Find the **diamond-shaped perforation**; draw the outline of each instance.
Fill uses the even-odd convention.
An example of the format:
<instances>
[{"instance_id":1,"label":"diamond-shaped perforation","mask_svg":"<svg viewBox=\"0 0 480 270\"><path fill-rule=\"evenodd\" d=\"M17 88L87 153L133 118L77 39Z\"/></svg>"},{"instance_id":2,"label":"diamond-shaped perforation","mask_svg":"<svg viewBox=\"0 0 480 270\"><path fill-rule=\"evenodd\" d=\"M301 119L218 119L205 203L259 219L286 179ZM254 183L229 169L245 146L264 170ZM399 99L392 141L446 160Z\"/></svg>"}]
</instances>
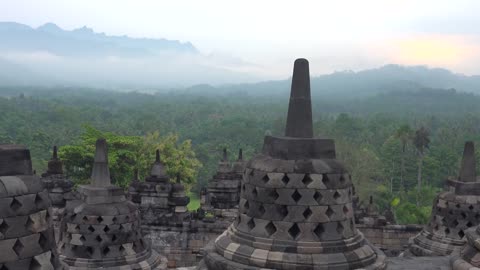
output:
<instances>
[{"instance_id":1,"label":"diamond-shaped perforation","mask_svg":"<svg viewBox=\"0 0 480 270\"><path fill-rule=\"evenodd\" d=\"M295 190L291 197L292 197L292 199L296 202L298 202L302 197L300 193L296 190Z\"/></svg>"},{"instance_id":2,"label":"diamond-shaped perforation","mask_svg":"<svg viewBox=\"0 0 480 270\"><path fill-rule=\"evenodd\" d=\"M111 239L113 243L114 242L117 240L117 236L114 234L113 234Z\"/></svg>"},{"instance_id":3,"label":"diamond-shaped perforation","mask_svg":"<svg viewBox=\"0 0 480 270\"><path fill-rule=\"evenodd\" d=\"M460 230L458 233L459 237L462 238L466 235L465 234L463 230Z\"/></svg>"},{"instance_id":4,"label":"diamond-shaped perforation","mask_svg":"<svg viewBox=\"0 0 480 270\"><path fill-rule=\"evenodd\" d=\"M84 222L88 222L88 217L87 216L83 216L83 218L82 218Z\"/></svg>"},{"instance_id":5,"label":"diamond-shaped perforation","mask_svg":"<svg viewBox=\"0 0 480 270\"><path fill-rule=\"evenodd\" d=\"M454 205L457 207L455 208L460 208L462 206L459 204Z\"/></svg>"},{"instance_id":6,"label":"diamond-shaped perforation","mask_svg":"<svg viewBox=\"0 0 480 270\"><path fill-rule=\"evenodd\" d=\"M328 207L325 213L330 219L333 215L334 213L334 212L330 207Z\"/></svg>"},{"instance_id":7,"label":"diamond-shaped perforation","mask_svg":"<svg viewBox=\"0 0 480 270\"><path fill-rule=\"evenodd\" d=\"M5 220L2 220L0 224L0 231L4 236L5 234L9 228L9 226Z\"/></svg>"},{"instance_id":8,"label":"diamond-shaped perforation","mask_svg":"<svg viewBox=\"0 0 480 270\"><path fill-rule=\"evenodd\" d=\"M49 246L46 245L48 245L48 241L46 237L45 237L43 233L41 233L39 237L38 244L44 249L45 249Z\"/></svg>"},{"instance_id":9,"label":"diamond-shaped perforation","mask_svg":"<svg viewBox=\"0 0 480 270\"><path fill-rule=\"evenodd\" d=\"M321 201L323 197L320 192L316 191L314 194L314 199L318 202L316 203L320 203L320 201Z\"/></svg>"},{"instance_id":10,"label":"diamond-shaped perforation","mask_svg":"<svg viewBox=\"0 0 480 270\"><path fill-rule=\"evenodd\" d=\"M343 175L341 175L340 180L339 178L340 183L344 183L346 180L345 176Z\"/></svg>"},{"instance_id":11,"label":"diamond-shaped perforation","mask_svg":"<svg viewBox=\"0 0 480 270\"><path fill-rule=\"evenodd\" d=\"M287 185L289 183L290 179L287 174L284 174L284 175L281 180L283 180L281 181L285 184L283 185Z\"/></svg>"},{"instance_id":12,"label":"diamond-shaped perforation","mask_svg":"<svg viewBox=\"0 0 480 270\"><path fill-rule=\"evenodd\" d=\"M310 174L305 174L304 178L302 179L302 183L306 186L307 186L313 182L313 181L310 176Z\"/></svg>"},{"instance_id":13,"label":"diamond-shaped perforation","mask_svg":"<svg viewBox=\"0 0 480 270\"><path fill-rule=\"evenodd\" d=\"M455 219L452 223L453 226L455 227L459 225L459 222L456 220Z\"/></svg>"},{"instance_id":14,"label":"diamond-shaped perforation","mask_svg":"<svg viewBox=\"0 0 480 270\"><path fill-rule=\"evenodd\" d=\"M258 194L258 192L256 188L254 188L252 192L254 198L257 198Z\"/></svg>"},{"instance_id":15,"label":"diamond-shaped perforation","mask_svg":"<svg viewBox=\"0 0 480 270\"><path fill-rule=\"evenodd\" d=\"M474 206L473 205L469 205L468 209L469 207L469 210L473 210L474 208Z\"/></svg>"},{"instance_id":16,"label":"diamond-shaped perforation","mask_svg":"<svg viewBox=\"0 0 480 270\"><path fill-rule=\"evenodd\" d=\"M102 223L104 219L103 220L102 216L98 216L97 219L97 221L98 223Z\"/></svg>"},{"instance_id":17,"label":"diamond-shaped perforation","mask_svg":"<svg viewBox=\"0 0 480 270\"><path fill-rule=\"evenodd\" d=\"M474 224L470 221L468 221L466 225L468 227L472 227L473 225Z\"/></svg>"},{"instance_id":18,"label":"diamond-shaped perforation","mask_svg":"<svg viewBox=\"0 0 480 270\"><path fill-rule=\"evenodd\" d=\"M305 211L303 213L304 218L307 220L311 217L313 213L309 207L307 207Z\"/></svg>"},{"instance_id":19,"label":"diamond-shaped perforation","mask_svg":"<svg viewBox=\"0 0 480 270\"><path fill-rule=\"evenodd\" d=\"M99 236L101 235L97 235L95 239L95 240L100 243L104 240Z\"/></svg>"},{"instance_id":20,"label":"diamond-shaped perforation","mask_svg":"<svg viewBox=\"0 0 480 270\"><path fill-rule=\"evenodd\" d=\"M39 263L35 257L33 257L30 262L30 264L28 270L41 270L42 268L41 264Z\"/></svg>"},{"instance_id":21,"label":"diamond-shaped perforation","mask_svg":"<svg viewBox=\"0 0 480 270\"><path fill-rule=\"evenodd\" d=\"M20 240L17 240L13 246L12 248L15 253L16 253L19 257L24 248L24 246L21 242Z\"/></svg>"},{"instance_id":22,"label":"diamond-shaped perforation","mask_svg":"<svg viewBox=\"0 0 480 270\"><path fill-rule=\"evenodd\" d=\"M43 204L43 200L39 194L36 194L34 202L37 207L39 207Z\"/></svg>"},{"instance_id":23,"label":"diamond-shaped perforation","mask_svg":"<svg viewBox=\"0 0 480 270\"><path fill-rule=\"evenodd\" d=\"M462 212L461 215L464 220L465 218L466 220L467 216L465 212Z\"/></svg>"},{"instance_id":24,"label":"diamond-shaped perforation","mask_svg":"<svg viewBox=\"0 0 480 270\"><path fill-rule=\"evenodd\" d=\"M120 244L119 249L120 253L121 252L125 251L125 249L122 244L121 246Z\"/></svg>"},{"instance_id":25,"label":"diamond-shaped perforation","mask_svg":"<svg viewBox=\"0 0 480 270\"><path fill-rule=\"evenodd\" d=\"M110 230L109 226L107 225L106 225L103 230L105 233L108 233Z\"/></svg>"},{"instance_id":26,"label":"diamond-shaped perforation","mask_svg":"<svg viewBox=\"0 0 480 270\"><path fill-rule=\"evenodd\" d=\"M449 228L446 228L445 230L445 234L448 234L446 235L450 234L450 232Z\"/></svg>"},{"instance_id":27,"label":"diamond-shaped perforation","mask_svg":"<svg viewBox=\"0 0 480 270\"><path fill-rule=\"evenodd\" d=\"M10 208L14 210L15 211L16 211L22 207L22 204L15 198L13 198L12 202L10 204Z\"/></svg>"},{"instance_id":28,"label":"diamond-shaped perforation","mask_svg":"<svg viewBox=\"0 0 480 270\"><path fill-rule=\"evenodd\" d=\"M93 255L94 250L93 249L92 247L88 246L86 249L86 250L89 255Z\"/></svg>"},{"instance_id":29,"label":"diamond-shaped perforation","mask_svg":"<svg viewBox=\"0 0 480 270\"><path fill-rule=\"evenodd\" d=\"M338 200L341 196L339 192L337 191L335 191L334 195L333 193L333 198L338 201Z\"/></svg>"},{"instance_id":30,"label":"diamond-shaped perforation","mask_svg":"<svg viewBox=\"0 0 480 270\"><path fill-rule=\"evenodd\" d=\"M95 228L94 227L90 225L88 228L89 231L93 233L95 230Z\"/></svg>"},{"instance_id":31,"label":"diamond-shaped perforation","mask_svg":"<svg viewBox=\"0 0 480 270\"><path fill-rule=\"evenodd\" d=\"M347 206L344 206L343 209L344 214L348 214L349 210Z\"/></svg>"},{"instance_id":32,"label":"diamond-shaped perforation","mask_svg":"<svg viewBox=\"0 0 480 270\"><path fill-rule=\"evenodd\" d=\"M269 191L268 196L274 200L274 201L278 199L279 195L275 189L273 189Z\"/></svg>"},{"instance_id":33,"label":"diamond-shaped perforation","mask_svg":"<svg viewBox=\"0 0 480 270\"><path fill-rule=\"evenodd\" d=\"M251 231L255 226L256 225L254 220L252 217L247 224L248 227Z\"/></svg>"},{"instance_id":34,"label":"diamond-shaped perforation","mask_svg":"<svg viewBox=\"0 0 480 270\"><path fill-rule=\"evenodd\" d=\"M33 228L34 222L31 218L30 215L27 219L26 223L25 224L26 227L31 230Z\"/></svg>"},{"instance_id":35,"label":"diamond-shaped perforation","mask_svg":"<svg viewBox=\"0 0 480 270\"><path fill-rule=\"evenodd\" d=\"M328 185L330 181L328 177L328 174L323 174L322 181L325 186L326 186Z\"/></svg>"},{"instance_id":36,"label":"diamond-shaped perforation","mask_svg":"<svg viewBox=\"0 0 480 270\"><path fill-rule=\"evenodd\" d=\"M270 178L269 179L268 174L264 174L266 175L262 178L262 180L265 184L269 182Z\"/></svg>"},{"instance_id":37,"label":"diamond-shaped perforation","mask_svg":"<svg viewBox=\"0 0 480 270\"><path fill-rule=\"evenodd\" d=\"M315 227L314 231L313 231L318 238L320 241L322 237L322 233L323 234L325 230L323 226L324 225L320 223Z\"/></svg>"},{"instance_id":38,"label":"diamond-shaped perforation","mask_svg":"<svg viewBox=\"0 0 480 270\"><path fill-rule=\"evenodd\" d=\"M250 208L249 201L247 201L244 203L244 208L246 213L249 209Z\"/></svg>"},{"instance_id":39,"label":"diamond-shaped perforation","mask_svg":"<svg viewBox=\"0 0 480 270\"><path fill-rule=\"evenodd\" d=\"M297 238L300 234L301 233L300 229L296 223L294 223L290 228L288 231L289 235L294 239L298 239Z\"/></svg>"},{"instance_id":40,"label":"diamond-shaped perforation","mask_svg":"<svg viewBox=\"0 0 480 270\"><path fill-rule=\"evenodd\" d=\"M343 234L344 230L344 227L341 222L339 222L337 223L337 227L336 229L337 233L342 234Z\"/></svg>"},{"instance_id":41,"label":"diamond-shaped perforation","mask_svg":"<svg viewBox=\"0 0 480 270\"><path fill-rule=\"evenodd\" d=\"M271 222L270 222L266 225L265 229L268 235L268 236L272 236L277 230L275 225Z\"/></svg>"},{"instance_id":42,"label":"diamond-shaped perforation","mask_svg":"<svg viewBox=\"0 0 480 270\"><path fill-rule=\"evenodd\" d=\"M262 216L265 214L266 210L263 205L260 205L258 209L258 211L261 217Z\"/></svg>"},{"instance_id":43,"label":"diamond-shaped perforation","mask_svg":"<svg viewBox=\"0 0 480 270\"><path fill-rule=\"evenodd\" d=\"M86 241L86 238L82 235L80 238L81 241L84 242Z\"/></svg>"}]
</instances>

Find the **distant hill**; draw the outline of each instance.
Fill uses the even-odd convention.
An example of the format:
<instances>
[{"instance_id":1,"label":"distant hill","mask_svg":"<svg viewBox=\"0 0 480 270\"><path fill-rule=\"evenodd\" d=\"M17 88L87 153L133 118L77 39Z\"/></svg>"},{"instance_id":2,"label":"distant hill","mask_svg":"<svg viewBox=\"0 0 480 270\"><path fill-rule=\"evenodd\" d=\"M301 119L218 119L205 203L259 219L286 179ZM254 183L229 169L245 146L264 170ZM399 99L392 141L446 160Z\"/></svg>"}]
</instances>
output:
<instances>
[{"instance_id":1,"label":"distant hill","mask_svg":"<svg viewBox=\"0 0 480 270\"><path fill-rule=\"evenodd\" d=\"M70 31L64 30L52 23L48 23L37 28L32 28L26 25L12 22L0 22L0 37L2 37L2 42L0 42L0 50L7 51L19 51L26 52L47 51L53 54L63 56L101 56L110 55L130 57L146 56L150 56L167 51L174 52L198 54L198 50L189 42L184 43L174 40L160 39L132 38L125 36L108 36L103 33L96 33L90 28L84 27Z\"/></svg>"},{"instance_id":2,"label":"distant hill","mask_svg":"<svg viewBox=\"0 0 480 270\"><path fill-rule=\"evenodd\" d=\"M33 87L36 84L47 86L71 86L94 87L123 90L128 89L145 89L153 87L183 87L200 83L219 84L257 81L256 76L237 70L252 65L239 59L225 55L203 55L191 42L182 42L177 40L142 38L134 38L126 36L110 36L103 33L97 33L92 29L85 27L67 31L52 23L48 23L36 28L13 22L0 22L0 58L7 61L0 61L0 79L8 77L10 79L0 80L0 85L14 84L23 85L31 81ZM33 72L40 80L30 80ZM18 68L9 69L12 63ZM31 72L21 72L22 68Z\"/></svg>"},{"instance_id":3,"label":"distant hill","mask_svg":"<svg viewBox=\"0 0 480 270\"><path fill-rule=\"evenodd\" d=\"M448 70L439 68L430 68L423 66L403 66L390 64L379 68L365 70L357 72L349 71L337 72L330 74L313 77L311 79L312 96L327 96L333 98L354 98L374 95L392 91L413 91L427 88L440 89L455 89L461 92L467 92L480 94L480 76L467 76L460 74L455 74ZM226 85L215 87L208 85L197 85L181 90L192 93L242 93L250 95L273 95L280 94L284 96L290 92L290 79L287 80L271 81L247 84Z\"/></svg>"}]
</instances>

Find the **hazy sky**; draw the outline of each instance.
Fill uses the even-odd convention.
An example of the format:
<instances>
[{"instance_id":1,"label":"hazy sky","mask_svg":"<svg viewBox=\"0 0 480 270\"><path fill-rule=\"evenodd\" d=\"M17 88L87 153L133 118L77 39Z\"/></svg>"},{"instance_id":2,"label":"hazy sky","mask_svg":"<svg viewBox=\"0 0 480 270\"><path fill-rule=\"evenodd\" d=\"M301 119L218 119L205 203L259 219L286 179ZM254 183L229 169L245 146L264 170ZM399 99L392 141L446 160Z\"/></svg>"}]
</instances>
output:
<instances>
[{"instance_id":1,"label":"hazy sky","mask_svg":"<svg viewBox=\"0 0 480 270\"><path fill-rule=\"evenodd\" d=\"M98 32L104 32L108 34L175 39L192 42L204 54L211 53L236 57L258 66L272 77L290 75L292 61L298 57L305 57L310 60L312 73L316 74L348 69L357 70L392 63L415 65L420 64L445 67L465 74L480 74L480 1L474 0L353 0L317 1L295 0L193 0L187 1L177 0L11 0L0 0L0 21L15 21L36 27L47 22L53 22L65 29L79 28L86 25Z\"/></svg>"}]
</instances>

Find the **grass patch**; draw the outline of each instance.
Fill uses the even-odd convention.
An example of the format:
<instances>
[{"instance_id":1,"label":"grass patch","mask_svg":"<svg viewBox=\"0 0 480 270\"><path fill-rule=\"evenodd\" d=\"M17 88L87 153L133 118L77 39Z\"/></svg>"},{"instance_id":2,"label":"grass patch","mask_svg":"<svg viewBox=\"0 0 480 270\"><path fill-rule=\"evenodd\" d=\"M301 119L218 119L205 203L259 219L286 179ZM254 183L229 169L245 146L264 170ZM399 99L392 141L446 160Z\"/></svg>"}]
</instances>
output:
<instances>
[{"instance_id":1,"label":"grass patch","mask_svg":"<svg viewBox=\"0 0 480 270\"><path fill-rule=\"evenodd\" d=\"M187 206L187 207L189 211L193 211L197 210L200 206L200 200L196 194L190 192L187 194L190 199L190 203Z\"/></svg>"}]
</instances>

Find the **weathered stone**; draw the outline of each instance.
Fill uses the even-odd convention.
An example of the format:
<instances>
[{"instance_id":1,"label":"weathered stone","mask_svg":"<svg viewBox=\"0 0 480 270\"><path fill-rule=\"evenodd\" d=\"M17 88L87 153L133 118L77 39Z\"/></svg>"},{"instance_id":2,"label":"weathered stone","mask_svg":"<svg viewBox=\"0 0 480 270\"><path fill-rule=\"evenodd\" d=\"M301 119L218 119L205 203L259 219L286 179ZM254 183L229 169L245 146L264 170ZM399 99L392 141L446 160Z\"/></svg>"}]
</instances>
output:
<instances>
[{"instance_id":1,"label":"weathered stone","mask_svg":"<svg viewBox=\"0 0 480 270\"><path fill-rule=\"evenodd\" d=\"M292 92L287 120L286 137L273 137L269 136L265 138L263 152L255 157L247 163L242 182L239 215L235 221L214 243L206 247L205 265L209 270L232 269L284 269L384 269L386 265L383 253L369 244L355 226L351 195L353 186L347 171L341 163L335 160L335 148L333 140L313 138L308 63L305 59L298 59L295 64L292 82ZM293 163L293 167L283 165Z\"/></svg>"},{"instance_id":2,"label":"weathered stone","mask_svg":"<svg viewBox=\"0 0 480 270\"><path fill-rule=\"evenodd\" d=\"M29 150L21 146L11 145L0 145L0 180L2 188L0 192L0 269L62 269L56 254L50 218L48 214L50 203L47 193L43 190L40 178L32 174Z\"/></svg>"},{"instance_id":3,"label":"weathered stone","mask_svg":"<svg viewBox=\"0 0 480 270\"><path fill-rule=\"evenodd\" d=\"M439 256L448 255L464 246L466 230L472 227L478 226L480 221L477 217L480 197L480 189L470 188L471 185L480 185L480 183L476 178L476 172L474 150L473 142L466 142L460 171L458 179L447 179L447 189L441 193L434 199L430 221L421 232L415 237L411 239L410 252L417 256Z\"/></svg>"},{"instance_id":4,"label":"weathered stone","mask_svg":"<svg viewBox=\"0 0 480 270\"><path fill-rule=\"evenodd\" d=\"M150 244L144 240L141 232L139 211L134 203L127 201L122 189L112 185L108 169L107 145L105 139L98 139L96 145L95 163L92 170L91 185L86 185L79 188L82 200L67 201L59 246L62 260L69 269L146 269L166 269L166 259L160 256L150 248Z\"/></svg>"}]
</instances>

